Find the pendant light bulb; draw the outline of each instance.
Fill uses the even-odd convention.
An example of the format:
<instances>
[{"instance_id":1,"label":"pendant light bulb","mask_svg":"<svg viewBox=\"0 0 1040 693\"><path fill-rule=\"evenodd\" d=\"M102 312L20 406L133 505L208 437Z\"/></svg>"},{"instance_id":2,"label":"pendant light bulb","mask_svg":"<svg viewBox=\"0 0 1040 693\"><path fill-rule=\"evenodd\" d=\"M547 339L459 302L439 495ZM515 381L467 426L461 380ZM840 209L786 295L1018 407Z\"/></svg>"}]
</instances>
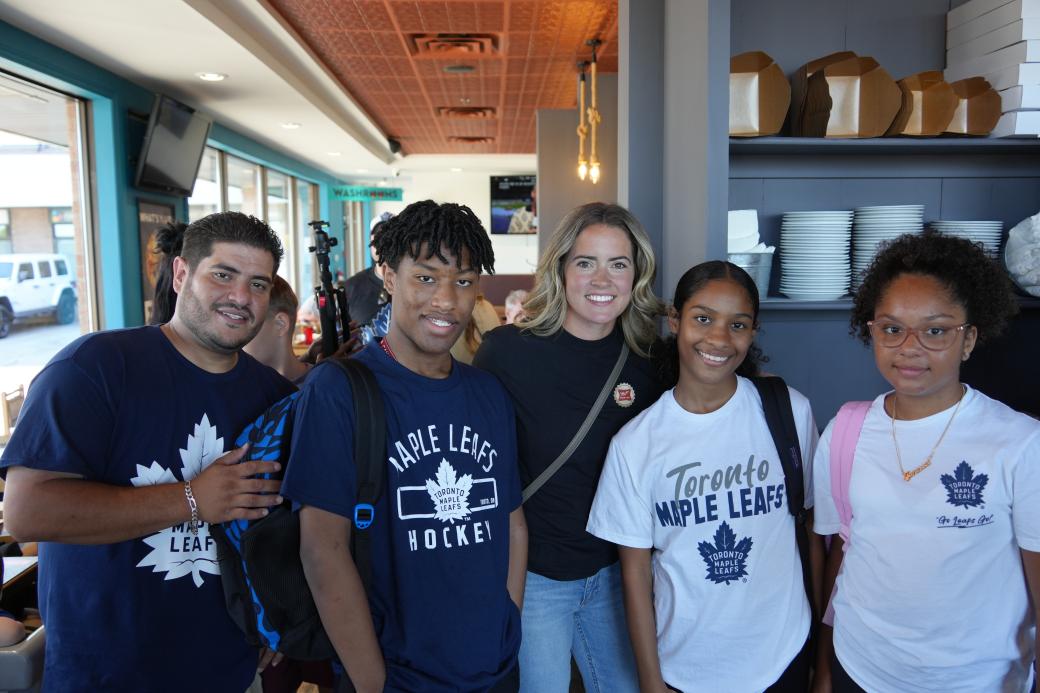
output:
<instances>
[{"instance_id":1,"label":"pendant light bulb","mask_svg":"<svg viewBox=\"0 0 1040 693\"><path fill-rule=\"evenodd\" d=\"M577 172L579 179L584 181L589 173L589 168L587 162L583 159L579 161Z\"/></svg>"},{"instance_id":2,"label":"pendant light bulb","mask_svg":"<svg viewBox=\"0 0 1040 693\"><path fill-rule=\"evenodd\" d=\"M594 184L598 183L600 176L601 171L599 162L593 162L590 167L588 172L590 180Z\"/></svg>"}]
</instances>

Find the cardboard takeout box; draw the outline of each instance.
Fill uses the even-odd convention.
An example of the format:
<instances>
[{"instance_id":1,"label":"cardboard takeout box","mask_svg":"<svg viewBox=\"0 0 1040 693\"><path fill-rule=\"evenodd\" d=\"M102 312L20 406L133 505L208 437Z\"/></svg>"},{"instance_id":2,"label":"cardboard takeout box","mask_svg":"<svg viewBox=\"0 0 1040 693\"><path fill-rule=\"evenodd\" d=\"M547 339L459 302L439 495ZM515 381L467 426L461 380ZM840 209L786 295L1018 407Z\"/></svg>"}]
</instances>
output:
<instances>
[{"instance_id":1,"label":"cardboard takeout box","mask_svg":"<svg viewBox=\"0 0 1040 693\"><path fill-rule=\"evenodd\" d=\"M790 114L790 135L795 136L804 136L807 129L817 131L821 127L819 123L806 125L807 112L808 82L810 76L824 69L827 65L856 57L855 53L848 51L842 51L827 55L809 62L798 69L792 77L791 86L792 92ZM817 93L815 98L823 100L812 105L809 117L823 118L822 128L826 128L826 117L829 113L831 106L830 95Z\"/></svg>"},{"instance_id":2,"label":"cardboard takeout box","mask_svg":"<svg viewBox=\"0 0 1040 693\"><path fill-rule=\"evenodd\" d=\"M791 99L791 87L779 65L765 52L753 51L731 57L729 85L730 100L729 121L729 135L737 137L767 136L777 134L782 127Z\"/></svg>"},{"instance_id":3,"label":"cardboard takeout box","mask_svg":"<svg viewBox=\"0 0 1040 693\"><path fill-rule=\"evenodd\" d=\"M1000 96L984 77L972 77L952 83L951 87L959 100L951 121L944 131L949 133L971 135L987 135L993 130L1000 118L1002 105Z\"/></svg>"},{"instance_id":4,"label":"cardboard takeout box","mask_svg":"<svg viewBox=\"0 0 1040 693\"><path fill-rule=\"evenodd\" d=\"M953 116L959 101L951 85L944 81L941 71L925 71L903 79L897 83L902 95L902 106L885 134L889 136L898 135L921 136L937 136L945 131Z\"/></svg>"},{"instance_id":5,"label":"cardboard takeout box","mask_svg":"<svg viewBox=\"0 0 1040 693\"><path fill-rule=\"evenodd\" d=\"M831 63L809 75L802 121L802 134L809 137L848 138L862 138L879 137L887 131L902 106L902 93L890 75L871 57L854 56Z\"/></svg>"}]
</instances>

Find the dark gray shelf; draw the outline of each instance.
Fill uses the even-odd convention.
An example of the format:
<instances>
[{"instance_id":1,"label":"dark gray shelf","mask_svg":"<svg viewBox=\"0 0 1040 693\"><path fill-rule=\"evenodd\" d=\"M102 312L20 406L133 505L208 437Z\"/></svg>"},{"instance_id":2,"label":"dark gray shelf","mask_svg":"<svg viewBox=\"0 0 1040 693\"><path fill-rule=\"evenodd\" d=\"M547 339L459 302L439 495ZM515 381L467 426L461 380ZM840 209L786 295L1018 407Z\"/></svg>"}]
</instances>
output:
<instances>
[{"instance_id":1,"label":"dark gray shelf","mask_svg":"<svg viewBox=\"0 0 1040 693\"><path fill-rule=\"evenodd\" d=\"M729 138L729 150L731 155L800 155L804 154L821 155L880 155L921 153L934 154L952 153L963 154L1013 154L1040 153L1040 138L1020 139L953 137L918 138L827 139L823 138L777 137L755 138Z\"/></svg>"}]
</instances>

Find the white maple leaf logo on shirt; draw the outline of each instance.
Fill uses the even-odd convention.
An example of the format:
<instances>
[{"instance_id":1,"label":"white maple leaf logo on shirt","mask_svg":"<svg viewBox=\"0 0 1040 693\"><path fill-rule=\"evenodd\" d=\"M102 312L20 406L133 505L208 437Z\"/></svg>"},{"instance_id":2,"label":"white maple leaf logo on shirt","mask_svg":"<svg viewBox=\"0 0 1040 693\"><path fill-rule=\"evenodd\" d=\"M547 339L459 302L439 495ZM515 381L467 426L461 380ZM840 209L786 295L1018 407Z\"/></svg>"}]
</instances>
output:
<instances>
[{"instance_id":1,"label":"white maple leaf logo on shirt","mask_svg":"<svg viewBox=\"0 0 1040 693\"><path fill-rule=\"evenodd\" d=\"M458 478L455 470L443 457L436 475L436 480L427 480L426 488L435 506L435 518L445 522L453 523L457 520L463 520L470 516L468 497L473 483L471 475L466 474Z\"/></svg>"},{"instance_id":2,"label":"white maple leaf logo on shirt","mask_svg":"<svg viewBox=\"0 0 1040 693\"><path fill-rule=\"evenodd\" d=\"M136 567L151 567L154 573L166 572L165 580L173 580L190 574L196 587L202 587L204 573L220 575L215 545L211 537L208 523L200 523L198 536L188 532L186 523L165 529L141 540L151 549ZM183 465L181 471L183 479L191 481L223 453L223 441L204 413L200 422L194 426L194 432L188 435L186 448L180 450L180 457ZM178 483L172 471L153 461L150 466L136 465L137 475L129 480L136 487L166 483Z\"/></svg>"}]
</instances>

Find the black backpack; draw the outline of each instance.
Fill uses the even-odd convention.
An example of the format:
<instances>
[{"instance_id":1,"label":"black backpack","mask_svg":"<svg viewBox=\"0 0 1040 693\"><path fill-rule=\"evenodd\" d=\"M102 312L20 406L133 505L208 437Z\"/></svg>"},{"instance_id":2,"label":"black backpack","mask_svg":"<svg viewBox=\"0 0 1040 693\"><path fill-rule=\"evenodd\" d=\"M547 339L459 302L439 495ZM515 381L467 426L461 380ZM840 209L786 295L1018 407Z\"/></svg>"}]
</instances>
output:
<instances>
[{"instance_id":1,"label":"black backpack","mask_svg":"<svg viewBox=\"0 0 1040 693\"><path fill-rule=\"evenodd\" d=\"M810 567L808 526L807 528L808 513L805 509L805 495L803 463L788 387L779 376L760 376L751 378L761 397L766 421L778 453L784 475L787 492L788 508L795 521L795 535L801 561L804 588L813 614L812 624L816 624L816 612L813 595Z\"/></svg>"},{"instance_id":2,"label":"black backpack","mask_svg":"<svg viewBox=\"0 0 1040 693\"><path fill-rule=\"evenodd\" d=\"M266 647L297 660L321 660L335 657L335 651L323 628L305 577L300 557L299 518L287 499L259 521L234 520L210 528L217 547L226 602L231 618L245 634L248 642L255 647ZM367 593L371 584L370 532L365 531L374 521L374 508L383 487L386 429L384 408L377 382L369 369L357 361L331 358L326 361L342 369L351 385L356 422L353 455L357 471L357 502L352 520L351 551ZM288 458L294 405L300 395L296 392L275 403L240 434L234 446L251 443L246 460L280 461L284 472ZM344 464L347 460L330 458L328 464Z\"/></svg>"}]
</instances>

